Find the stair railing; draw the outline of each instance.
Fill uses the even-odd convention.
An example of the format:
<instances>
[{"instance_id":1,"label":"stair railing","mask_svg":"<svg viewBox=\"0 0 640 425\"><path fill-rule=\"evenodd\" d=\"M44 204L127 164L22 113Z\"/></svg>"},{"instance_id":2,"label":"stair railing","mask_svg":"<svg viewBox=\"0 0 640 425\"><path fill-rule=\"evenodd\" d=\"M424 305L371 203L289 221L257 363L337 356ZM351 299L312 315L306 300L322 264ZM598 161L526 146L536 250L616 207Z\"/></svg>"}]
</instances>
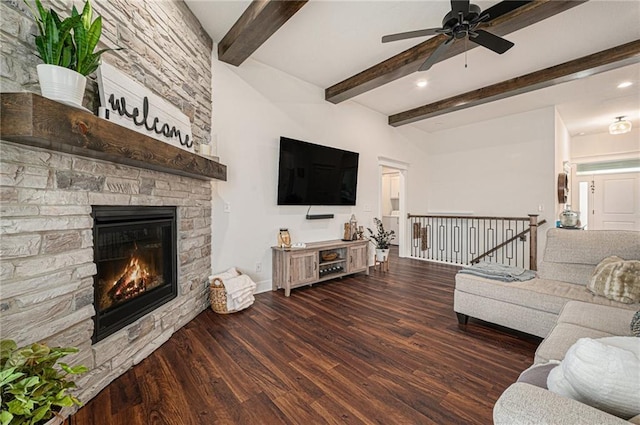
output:
<instances>
[{"instance_id":1,"label":"stair railing","mask_svg":"<svg viewBox=\"0 0 640 425\"><path fill-rule=\"evenodd\" d=\"M500 217L437 215L416 215L408 214L407 218L410 222L410 257L462 265L474 264L482 260L537 270L537 227L547 222L544 220L538 222L538 215L531 214L527 217Z\"/></svg>"}]
</instances>

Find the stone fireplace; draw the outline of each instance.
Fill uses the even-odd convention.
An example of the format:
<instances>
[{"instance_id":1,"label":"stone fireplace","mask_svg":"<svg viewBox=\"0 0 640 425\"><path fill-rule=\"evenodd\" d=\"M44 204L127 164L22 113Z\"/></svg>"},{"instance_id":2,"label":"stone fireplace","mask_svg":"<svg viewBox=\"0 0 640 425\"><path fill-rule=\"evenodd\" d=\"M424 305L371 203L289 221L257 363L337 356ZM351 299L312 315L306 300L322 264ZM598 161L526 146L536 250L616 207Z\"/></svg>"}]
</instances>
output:
<instances>
[{"instance_id":1,"label":"stone fireplace","mask_svg":"<svg viewBox=\"0 0 640 425\"><path fill-rule=\"evenodd\" d=\"M52 345L77 346L81 350L68 362L87 365L91 370L77 380L80 400L86 402L117 377L149 355L176 331L208 306L208 277L211 271L211 205L212 187L210 181L74 155L2 140L0 144L0 203L2 211L0 218L0 309L2 313L2 338L12 338L20 345L42 340ZM113 318L124 311L137 312L123 320Z\"/></svg>"},{"instance_id":2,"label":"stone fireplace","mask_svg":"<svg viewBox=\"0 0 640 425\"><path fill-rule=\"evenodd\" d=\"M136 206L92 206L94 249L94 260L97 270L94 280L94 308L95 308L93 341L97 342L130 324L177 296L177 279L176 260L177 256L176 223L176 207Z\"/></svg>"},{"instance_id":3,"label":"stone fireplace","mask_svg":"<svg viewBox=\"0 0 640 425\"><path fill-rule=\"evenodd\" d=\"M3 109L0 149L0 337L15 339L19 345L41 340L55 345L76 346L81 351L68 362L87 365L91 370L77 380L79 398L85 403L126 370L141 361L207 306L207 278L210 273L211 239L211 181L202 173L181 174L179 170L154 169L148 166L164 152L150 142L139 141L145 149L133 150L135 135L124 137L112 129L95 136L106 123L81 111L72 111L61 105L42 103L39 107L17 111L11 120ZM124 47L104 56L106 60L177 107L190 118L195 145L211 141L211 40L183 1L149 2L123 0L115 2L93 2L94 12L103 17L103 47ZM93 343L95 306L94 280L98 272L94 249L95 241L93 215L93 206L128 207L169 207L175 209L176 268L176 296L97 342ZM35 69L39 61L33 39L35 27L24 2L1 2L0 19L3 28L2 99L10 92L40 92ZM8 139L9 126L21 120L20 131L30 131L21 142L40 140L41 144L29 145ZM97 84L89 77L84 106L97 112ZM98 156L99 151L120 141L117 152L134 156L120 161ZM67 16L72 2L43 0L43 4ZM167 155L165 161L198 163L198 158ZM53 114L36 124L36 111ZM89 157L78 152L92 147ZM48 131L46 138L36 135L36 131ZM62 143L73 143L61 151Z\"/></svg>"}]
</instances>

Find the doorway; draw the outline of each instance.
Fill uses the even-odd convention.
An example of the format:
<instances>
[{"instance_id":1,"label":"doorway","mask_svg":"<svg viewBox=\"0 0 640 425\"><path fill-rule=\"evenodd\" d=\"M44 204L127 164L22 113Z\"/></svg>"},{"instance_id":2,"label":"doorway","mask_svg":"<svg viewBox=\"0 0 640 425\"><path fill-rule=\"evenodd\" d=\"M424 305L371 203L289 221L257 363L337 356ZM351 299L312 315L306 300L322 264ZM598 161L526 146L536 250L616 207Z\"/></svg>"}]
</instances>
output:
<instances>
[{"instance_id":1,"label":"doorway","mask_svg":"<svg viewBox=\"0 0 640 425\"><path fill-rule=\"evenodd\" d=\"M575 204L575 208L579 210L582 225L588 230L640 230L640 172L630 172L628 173L609 173L576 175L572 189L574 194L572 198Z\"/></svg>"},{"instance_id":2,"label":"doorway","mask_svg":"<svg viewBox=\"0 0 640 425\"><path fill-rule=\"evenodd\" d=\"M378 217L381 217L385 231L393 230L397 238L391 241L391 246L398 246L398 255L402 257L406 256L405 244L406 224L406 201L407 165L408 164L384 158L379 158L379 196Z\"/></svg>"}]
</instances>

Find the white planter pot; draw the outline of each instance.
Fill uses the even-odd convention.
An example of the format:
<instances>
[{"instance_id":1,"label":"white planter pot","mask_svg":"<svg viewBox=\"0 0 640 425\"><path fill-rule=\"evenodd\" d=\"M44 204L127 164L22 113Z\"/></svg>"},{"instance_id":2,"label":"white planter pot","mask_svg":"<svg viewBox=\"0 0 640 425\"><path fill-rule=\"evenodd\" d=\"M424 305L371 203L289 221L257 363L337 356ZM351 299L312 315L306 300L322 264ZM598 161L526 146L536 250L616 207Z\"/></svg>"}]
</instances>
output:
<instances>
[{"instance_id":1,"label":"white planter pot","mask_svg":"<svg viewBox=\"0 0 640 425\"><path fill-rule=\"evenodd\" d=\"M379 261L384 261L388 260L389 256L389 249L377 249L376 247L376 260Z\"/></svg>"},{"instance_id":2,"label":"white planter pot","mask_svg":"<svg viewBox=\"0 0 640 425\"><path fill-rule=\"evenodd\" d=\"M65 103L70 103L81 107L86 85L86 77L79 73L70 69L54 65L42 64L38 64L37 71L42 95L47 98Z\"/></svg>"}]
</instances>

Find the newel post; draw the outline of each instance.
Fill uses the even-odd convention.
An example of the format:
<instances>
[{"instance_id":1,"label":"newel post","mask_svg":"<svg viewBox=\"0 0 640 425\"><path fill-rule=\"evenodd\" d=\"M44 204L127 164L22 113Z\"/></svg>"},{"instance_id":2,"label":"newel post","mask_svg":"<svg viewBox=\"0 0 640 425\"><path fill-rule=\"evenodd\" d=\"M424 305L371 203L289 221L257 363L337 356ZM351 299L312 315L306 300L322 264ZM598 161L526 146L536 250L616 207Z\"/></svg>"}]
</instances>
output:
<instances>
[{"instance_id":1,"label":"newel post","mask_svg":"<svg viewBox=\"0 0 640 425\"><path fill-rule=\"evenodd\" d=\"M537 241L538 219L538 214L529 214L530 238L530 270L537 271Z\"/></svg>"}]
</instances>

